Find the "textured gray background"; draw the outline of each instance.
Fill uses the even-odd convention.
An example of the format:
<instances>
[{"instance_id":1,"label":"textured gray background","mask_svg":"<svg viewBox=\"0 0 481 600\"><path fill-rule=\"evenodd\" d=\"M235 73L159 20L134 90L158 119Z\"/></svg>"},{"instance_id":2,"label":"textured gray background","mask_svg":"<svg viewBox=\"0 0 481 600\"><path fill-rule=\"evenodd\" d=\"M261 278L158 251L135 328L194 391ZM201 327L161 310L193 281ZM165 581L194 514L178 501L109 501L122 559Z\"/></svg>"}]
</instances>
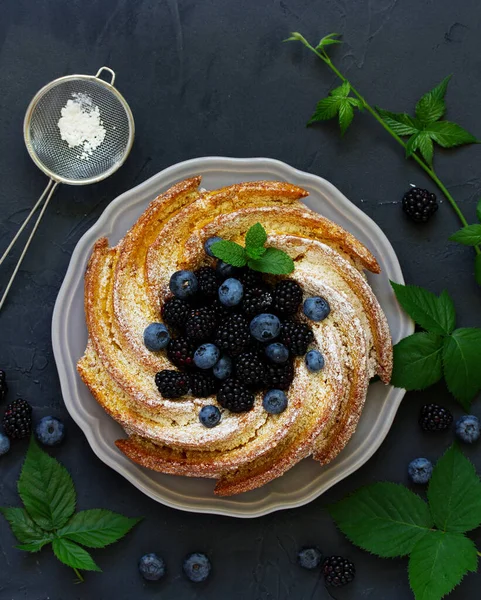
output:
<instances>
[{"instance_id":1,"label":"textured gray background","mask_svg":"<svg viewBox=\"0 0 481 600\"><path fill-rule=\"evenodd\" d=\"M459 224L446 202L429 225L421 228L405 220L399 202L409 183L433 187L368 115L358 116L342 141L334 124L306 129L304 125L318 100L336 81L301 45L280 43L294 29L314 40L331 31L343 32L346 44L332 52L337 62L372 103L396 111L412 109L417 98L449 73L455 73L448 95L448 115L480 137L480 10L478 0L355 0L61 0L0 0L0 248L5 246L45 185L45 177L34 167L23 146L21 121L31 96L49 80L70 73L93 73L104 63L116 69L119 88L130 103L138 129L132 154L123 168L109 180L86 188L62 187L57 191L0 319L0 366L8 372L11 399L19 395L33 403L36 418L52 413L67 420L67 442L52 453L70 469L79 492L79 508L104 507L147 518L121 543L93 554L105 573L87 575L84 585L74 586L72 572L58 564L48 550L32 557L13 548L14 540L4 520L0 520L0 600L46 599L125 600L132 598L266 600L330 598L317 574L300 570L295 564L295 552L304 544L317 544L327 554L344 554L355 562L359 573L354 584L331 593L337 599L403 600L412 597L408 586L405 560L381 560L356 549L337 532L324 507L363 484L385 479L406 483L406 463L420 454L435 460L452 440L451 432L432 437L421 433L416 422L419 408L425 401L440 401L461 414L442 384L422 393L408 393L382 449L363 468L321 498L305 507L248 521L183 513L156 504L99 461L63 407L50 341L50 324L55 298L77 240L117 195L175 162L202 155L271 156L329 179L383 228L398 254L407 280L438 292L447 287L455 299L460 325L480 326L479 293L472 276L472 251L446 241ZM472 222L481 188L479 176L480 148L472 147L436 156L436 167ZM179 576L182 555L198 549L211 555L215 574L206 586L194 587ZM11 453L0 460L0 505L18 503L15 486L26 444L16 443ZM145 584L136 572L139 555L155 550L166 558L170 575L160 584ZM479 575L469 575L452 599L479 598ZM13 258L0 271L0 289L4 288ZM468 452L481 468L478 448ZM479 530L472 536L481 547Z\"/></svg>"}]
</instances>

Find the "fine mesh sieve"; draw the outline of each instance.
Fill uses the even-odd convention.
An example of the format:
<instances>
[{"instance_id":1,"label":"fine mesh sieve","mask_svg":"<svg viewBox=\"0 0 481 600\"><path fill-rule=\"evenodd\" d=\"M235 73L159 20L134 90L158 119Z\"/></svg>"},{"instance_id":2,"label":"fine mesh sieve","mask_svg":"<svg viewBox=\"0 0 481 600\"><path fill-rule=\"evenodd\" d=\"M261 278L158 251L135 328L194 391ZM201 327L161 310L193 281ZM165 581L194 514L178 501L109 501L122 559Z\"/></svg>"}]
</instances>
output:
<instances>
[{"instance_id":1,"label":"fine mesh sieve","mask_svg":"<svg viewBox=\"0 0 481 600\"><path fill-rule=\"evenodd\" d=\"M94 75L73 75L56 79L42 88L35 96L28 107L24 122L24 138L27 149L35 164L50 177L50 182L0 259L1 265L33 215L46 197L45 201L0 302L1 309L27 250L52 196L58 184L83 185L98 182L114 173L125 161L132 147L134 136L134 120L127 102L114 86L115 74L109 67L103 67ZM61 139L58 123L62 109L69 100L79 95L88 98L94 107L98 107L102 124L105 129L105 137L99 146L87 157L80 146L70 148L67 142ZM100 78L103 71L110 73L111 79L108 83Z\"/></svg>"}]
</instances>

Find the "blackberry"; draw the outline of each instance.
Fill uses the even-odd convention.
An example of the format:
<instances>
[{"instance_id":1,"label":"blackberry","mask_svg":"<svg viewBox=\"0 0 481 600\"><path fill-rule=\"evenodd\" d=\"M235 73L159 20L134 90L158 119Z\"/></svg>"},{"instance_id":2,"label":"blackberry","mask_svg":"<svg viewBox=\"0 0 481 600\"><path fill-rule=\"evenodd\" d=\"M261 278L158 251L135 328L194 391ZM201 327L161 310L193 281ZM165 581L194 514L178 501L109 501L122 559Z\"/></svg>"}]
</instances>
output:
<instances>
[{"instance_id":1,"label":"blackberry","mask_svg":"<svg viewBox=\"0 0 481 600\"><path fill-rule=\"evenodd\" d=\"M425 189L414 187L405 194L402 201L402 207L405 213L415 222L427 222L430 218L438 209L438 205L436 199L436 195Z\"/></svg>"},{"instance_id":2,"label":"blackberry","mask_svg":"<svg viewBox=\"0 0 481 600\"><path fill-rule=\"evenodd\" d=\"M169 398L173 399L182 397L189 391L190 385L189 377L187 374L173 370L164 370L157 373L155 377L155 382L158 389L164 398Z\"/></svg>"},{"instance_id":3,"label":"blackberry","mask_svg":"<svg viewBox=\"0 0 481 600\"><path fill-rule=\"evenodd\" d=\"M236 377L244 384L248 386L256 386L261 383L262 383L265 377L265 373L264 366L258 354L254 352L245 352L238 356L235 362Z\"/></svg>"},{"instance_id":4,"label":"blackberry","mask_svg":"<svg viewBox=\"0 0 481 600\"><path fill-rule=\"evenodd\" d=\"M421 408L419 419L419 424L424 431L429 431L431 432L447 430L451 425L453 421L453 417L450 411L444 407L436 404L426 404Z\"/></svg>"},{"instance_id":5,"label":"blackberry","mask_svg":"<svg viewBox=\"0 0 481 600\"><path fill-rule=\"evenodd\" d=\"M254 394L238 381L235 379L228 379L220 388L217 394L217 400L222 407L231 411L232 412L237 413L250 411L253 407L255 398Z\"/></svg>"},{"instance_id":6,"label":"blackberry","mask_svg":"<svg viewBox=\"0 0 481 600\"><path fill-rule=\"evenodd\" d=\"M221 279L218 274L213 268L206 266L201 267L194 272L197 278L200 292L206 298L214 298L217 296L218 288L221 282Z\"/></svg>"},{"instance_id":7,"label":"blackberry","mask_svg":"<svg viewBox=\"0 0 481 600\"><path fill-rule=\"evenodd\" d=\"M252 317L258 314L268 312L273 302L273 297L267 286L260 285L244 288L244 294L242 304L242 310L248 317Z\"/></svg>"},{"instance_id":8,"label":"blackberry","mask_svg":"<svg viewBox=\"0 0 481 600\"><path fill-rule=\"evenodd\" d=\"M167 355L170 361L176 366L182 369L194 367L194 363L193 358L195 349L191 342L182 336L177 338L171 339L167 347Z\"/></svg>"},{"instance_id":9,"label":"blackberry","mask_svg":"<svg viewBox=\"0 0 481 600\"><path fill-rule=\"evenodd\" d=\"M355 566L351 561L339 556L331 556L324 561L322 569L324 574L326 584L331 586L340 587L345 585L353 580L355 576Z\"/></svg>"},{"instance_id":10,"label":"blackberry","mask_svg":"<svg viewBox=\"0 0 481 600\"><path fill-rule=\"evenodd\" d=\"M191 390L193 395L197 397L202 398L208 397L212 395L216 392L217 388L217 379L212 375L208 373L193 372L190 377Z\"/></svg>"},{"instance_id":11,"label":"blackberry","mask_svg":"<svg viewBox=\"0 0 481 600\"><path fill-rule=\"evenodd\" d=\"M169 326L176 329L182 329L184 326L187 318L190 313L191 308L187 302L178 298L172 297L165 302L161 311L164 322Z\"/></svg>"},{"instance_id":12,"label":"blackberry","mask_svg":"<svg viewBox=\"0 0 481 600\"><path fill-rule=\"evenodd\" d=\"M273 306L275 311L282 316L291 316L296 313L302 301L303 295L302 289L297 282L287 279L279 282L276 285L273 292L273 300L274 298Z\"/></svg>"},{"instance_id":13,"label":"blackberry","mask_svg":"<svg viewBox=\"0 0 481 600\"><path fill-rule=\"evenodd\" d=\"M5 398L8 391L8 387L6 381L6 375L4 371L0 369L0 400L1 402Z\"/></svg>"},{"instance_id":14,"label":"blackberry","mask_svg":"<svg viewBox=\"0 0 481 600\"><path fill-rule=\"evenodd\" d=\"M209 339L214 335L217 324L217 320L214 311L208 307L201 307L196 309L191 310L190 315L186 321L185 328L186 336L190 339L197 341L204 341Z\"/></svg>"},{"instance_id":15,"label":"blackberry","mask_svg":"<svg viewBox=\"0 0 481 600\"><path fill-rule=\"evenodd\" d=\"M32 422L32 407L28 402L22 399L17 399L7 405L7 406L3 419L3 427L7 436L13 439L19 439L24 438L30 435Z\"/></svg>"},{"instance_id":16,"label":"blackberry","mask_svg":"<svg viewBox=\"0 0 481 600\"><path fill-rule=\"evenodd\" d=\"M221 301L217 298L209 305L219 321L221 321L226 318L234 314L233 311L236 307L232 308L228 307L220 302Z\"/></svg>"},{"instance_id":17,"label":"blackberry","mask_svg":"<svg viewBox=\"0 0 481 600\"><path fill-rule=\"evenodd\" d=\"M305 354L309 345L313 341L314 337L312 330L306 324L292 321L287 321L281 325L280 341L295 355L301 356Z\"/></svg>"},{"instance_id":18,"label":"blackberry","mask_svg":"<svg viewBox=\"0 0 481 600\"><path fill-rule=\"evenodd\" d=\"M249 323L242 315L234 313L222 321L218 328L216 338L216 345L222 350L231 355L236 355L242 352L248 345L250 340Z\"/></svg>"},{"instance_id":19,"label":"blackberry","mask_svg":"<svg viewBox=\"0 0 481 600\"><path fill-rule=\"evenodd\" d=\"M239 271L239 272L235 277L240 280L244 287L245 288L257 287L262 285L263 281L262 274L247 267L246 267Z\"/></svg>"},{"instance_id":20,"label":"blackberry","mask_svg":"<svg viewBox=\"0 0 481 600\"><path fill-rule=\"evenodd\" d=\"M294 366L292 361L288 360L287 362L281 364L269 363L265 365L265 377L266 387L274 389L288 390L294 378Z\"/></svg>"}]
</instances>

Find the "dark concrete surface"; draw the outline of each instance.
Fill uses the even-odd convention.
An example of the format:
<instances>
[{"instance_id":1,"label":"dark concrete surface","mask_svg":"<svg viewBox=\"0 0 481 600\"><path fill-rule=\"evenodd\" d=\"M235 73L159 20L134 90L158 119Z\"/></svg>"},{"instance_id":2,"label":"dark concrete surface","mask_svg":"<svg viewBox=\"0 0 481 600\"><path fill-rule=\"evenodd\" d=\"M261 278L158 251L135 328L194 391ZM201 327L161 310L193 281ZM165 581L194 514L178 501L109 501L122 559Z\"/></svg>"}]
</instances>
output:
<instances>
[{"instance_id":1,"label":"dark concrete surface","mask_svg":"<svg viewBox=\"0 0 481 600\"><path fill-rule=\"evenodd\" d=\"M429 181L367 114L358 116L342 141L334 124L305 129L305 123L317 102L336 81L302 46L280 42L293 29L315 40L333 30L344 33L345 45L332 50L337 62L372 103L396 111L411 110L420 95L450 73L455 74L447 94L448 116L481 137L480 109L481 79L480 9L478 0L350 0L0 0L0 249L4 248L47 181L30 160L22 142L22 121L28 101L41 86L60 75L95 72L104 63L116 69L118 86L130 104L136 120L137 132L134 148L125 166L109 180L90 187L59 187L0 318L0 368L7 370L11 399L21 395L33 404L36 418L52 413L66 419L69 438L53 454L69 468L77 488L80 508L104 507L147 518L125 540L107 549L93 552L104 574L88 574L83 585L74 585L72 572L58 563L49 550L31 556L14 549L14 540L5 521L0 519L0 600L127 600L140 598L236 600L326 599L330 597L316 574L299 570L294 561L299 546L316 543L326 554L342 554L355 561L358 573L354 584L331 593L335 599L405 600L410 598L405 559L381 560L355 548L337 531L324 507L361 485L384 479L405 482L407 461L419 455L435 460L452 441L451 432L432 437L422 434L417 424L418 408L427 401L445 402L458 416L462 413L441 383L422 393L407 393L391 431L379 451L364 467L308 506L249 521L179 512L155 503L98 460L64 408L49 339L53 304L76 242L117 195L173 163L200 155L269 156L329 179L383 228L398 254L407 280L439 292L446 287L454 297L461 325L481 326L480 293L474 282L472 250L447 242L448 235L459 227L446 201L429 226L419 227L404 219L399 203L410 182L433 189ZM435 165L472 222L481 191L479 147L438 154ZM0 460L0 505L17 504L16 481L27 443L16 443L11 453ZM179 569L185 553L199 549L210 554L215 570L207 585L196 587L184 580ZM161 584L146 584L137 573L137 557L154 550L166 558L169 574ZM479 575L469 575L451 597L458 600L479 598ZM0 271L0 291L14 262L12 256ZM468 452L481 469L479 445ZM481 546L480 530L471 536Z\"/></svg>"}]
</instances>

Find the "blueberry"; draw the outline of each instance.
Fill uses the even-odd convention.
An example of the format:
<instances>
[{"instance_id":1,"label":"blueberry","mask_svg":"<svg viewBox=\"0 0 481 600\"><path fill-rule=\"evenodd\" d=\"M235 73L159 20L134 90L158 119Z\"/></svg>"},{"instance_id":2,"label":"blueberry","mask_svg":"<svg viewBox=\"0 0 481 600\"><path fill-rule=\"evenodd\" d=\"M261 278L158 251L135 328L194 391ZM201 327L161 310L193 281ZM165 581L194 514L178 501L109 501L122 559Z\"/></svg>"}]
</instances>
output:
<instances>
[{"instance_id":1,"label":"blueberry","mask_svg":"<svg viewBox=\"0 0 481 600\"><path fill-rule=\"evenodd\" d=\"M211 569L211 564L207 556L201 553L192 553L186 557L183 563L183 571L187 578L192 581L197 583L205 581L209 576Z\"/></svg>"},{"instance_id":2,"label":"blueberry","mask_svg":"<svg viewBox=\"0 0 481 600\"><path fill-rule=\"evenodd\" d=\"M479 439L480 435L480 424L479 420L476 416L472 415L463 415L460 419L456 421L455 427L455 431L458 438L462 441L466 443L473 443Z\"/></svg>"},{"instance_id":3,"label":"blueberry","mask_svg":"<svg viewBox=\"0 0 481 600\"><path fill-rule=\"evenodd\" d=\"M217 263L216 268L217 273L223 278L228 278L234 276L237 272L237 268L223 261L219 260Z\"/></svg>"},{"instance_id":4,"label":"blueberry","mask_svg":"<svg viewBox=\"0 0 481 600\"><path fill-rule=\"evenodd\" d=\"M320 566L323 556L319 549L315 547L310 548L304 548L300 550L297 556L297 561L299 565L303 568L311 570L318 568Z\"/></svg>"},{"instance_id":5,"label":"blueberry","mask_svg":"<svg viewBox=\"0 0 481 600\"><path fill-rule=\"evenodd\" d=\"M311 350L306 353L305 359L305 363L308 370L312 372L317 372L321 370L324 366L324 358L322 354L317 350Z\"/></svg>"},{"instance_id":6,"label":"blueberry","mask_svg":"<svg viewBox=\"0 0 481 600\"><path fill-rule=\"evenodd\" d=\"M150 553L142 556L139 562L138 567L141 574L146 580L152 581L156 581L161 579L165 574L165 564L164 560L154 553Z\"/></svg>"},{"instance_id":7,"label":"blueberry","mask_svg":"<svg viewBox=\"0 0 481 600\"><path fill-rule=\"evenodd\" d=\"M183 299L187 298L195 294L198 288L198 281L196 276L192 271L184 270L174 272L170 278L169 287L172 293L177 297Z\"/></svg>"},{"instance_id":8,"label":"blueberry","mask_svg":"<svg viewBox=\"0 0 481 600\"><path fill-rule=\"evenodd\" d=\"M221 380L227 379L231 375L232 371L232 360L226 356L222 356L213 367L213 375L217 378Z\"/></svg>"},{"instance_id":9,"label":"blueberry","mask_svg":"<svg viewBox=\"0 0 481 600\"><path fill-rule=\"evenodd\" d=\"M226 306L230 307L238 305L241 301L243 296L243 292L244 292L242 283L238 280L234 278L227 278L221 285L218 290L218 296L221 303Z\"/></svg>"},{"instance_id":10,"label":"blueberry","mask_svg":"<svg viewBox=\"0 0 481 600\"><path fill-rule=\"evenodd\" d=\"M265 352L267 356L272 362L277 363L282 363L286 362L289 356L289 351L285 345L281 343L275 342L277 343L272 343L266 346Z\"/></svg>"},{"instance_id":11,"label":"blueberry","mask_svg":"<svg viewBox=\"0 0 481 600\"><path fill-rule=\"evenodd\" d=\"M207 239L204 244L204 249L208 256L213 257L215 256L212 252L211 247L214 243L221 241L222 241L222 237L214 236Z\"/></svg>"},{"instance_id":12,"label":"blueberry","mask_svg":"<svg viewBox=\"0 0 481 600\"><path fill-rule=\"evenodd\" d=\"M430 480L433 470L433 466L431 462L425 458L417 458L410 462L408 468L408 474L413 483L418 484L426 484Z\"/></svg>"},{"instance_id":13,"label":"blueberry","mask_svg":"<svg viewBox=\"0 0 481 600\"><path fill-rule=\"evenodd\" d=\"M220 422L221 418L221 412L216 406L212 405L208 405L201 408L199 415L199 420L205 427L210 428L214 427Z\"/></svg>"},{"instance_id":14,"label":"blueberry","mask_svg":"<svg viewBox=\"0 0 481 600\"><path fill-rule=\"evenodd\" d=\"M274 314L263 313L253 318L250 324L250 332L253 337L260 341L269 341L275 338L279 335L281 327L280 320Z\"/></svg>"},{"instance_id":15,"label":"blueberry","mask_svg":"<svg viewBox=\"0 0 481 600\"><path fill-rule=\"evenodd\" d=\"M263 401L263 406L265 410L269 413L273 414L277 414L281 413L286 409L288 402L286 394L282 391L278 389L272 389L267 392L264 396Z\"/></svg>"},{"instance_id":16,"label":"blueberry","mask_svg":"<svg viewBox=\"0 0 481 600\"><path fill-rule=\"evenodd\" d=\"M216 364L219 359L220 353L218 347L210 343L206 343L198 347L194 354L193 360L196 366L201 369L207 369L211 368Z\"/></svg>"},{"instance_id":17,"label":"blueberry","mask_svg":"<svg viewBox=\"0 0 481 600\"><path fill-rule=\"evenodd\" d=\"M64 437L64 425L62 421L57 418L51 416L47 416L42 418L36 427L36 435L38 439L43 445L50 446L54 446L60 443Z\"/></svg>"},{"instance_id":18,"label":"blueberry","mask_svg":"<svg viewBox=\"0 0 481 600\"><path fill-rule=\"evenodd\" d=\"M145 345L147 349L153 352L159 351L165 348L170 340L170 335L165 325L161 323L151 323L145 328L143 336Z\"/></svg>"},{"instance_id":19,"label":"blueberry","mask_svg":"<svg viewBox=\"0 0 481 600\"><path fill-rule=\"evenodd\" d=\"M9 451L10 447L10 440L7 436L2 433L0 433L0 456L5 454Z\"/></svg>"},{"instance_id":20,"label":"blueberry","mask_svg":"<svg viewBox=\"0 0 481 600\"><path fill-rule=\"evenodd\" d=\"M303 311L306 316L310 319L314 321L321 321L329 315L330 311L330 307L328 301L321 297L317 296L308 298L304 302L303 307Z\"/></svg>"}]
</instances>

